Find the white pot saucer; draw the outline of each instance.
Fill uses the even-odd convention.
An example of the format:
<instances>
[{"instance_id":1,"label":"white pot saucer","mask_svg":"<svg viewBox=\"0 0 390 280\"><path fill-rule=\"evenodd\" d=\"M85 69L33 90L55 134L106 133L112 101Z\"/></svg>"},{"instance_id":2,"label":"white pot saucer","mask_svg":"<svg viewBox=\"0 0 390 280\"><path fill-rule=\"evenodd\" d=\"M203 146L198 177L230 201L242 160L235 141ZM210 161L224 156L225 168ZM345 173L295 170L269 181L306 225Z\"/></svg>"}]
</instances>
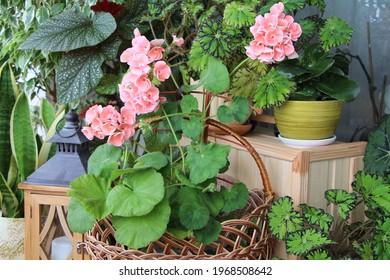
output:
<instances>
[{"instance_id":1,"label":"white pot saucer","mask_svg":"<svg viewBox=\"0 0 390 280\"><path fill-rule=\"evenodd\" d=\"M285 138L283 137L279 134L278 138L284 143L287 145L295 147L306 148L311 147L315 147L328 145L332 143L336 140L336 136L334 135L331 137L326 139L314 140L301 140L297 139Z\"/></svg>"}]
</instances>

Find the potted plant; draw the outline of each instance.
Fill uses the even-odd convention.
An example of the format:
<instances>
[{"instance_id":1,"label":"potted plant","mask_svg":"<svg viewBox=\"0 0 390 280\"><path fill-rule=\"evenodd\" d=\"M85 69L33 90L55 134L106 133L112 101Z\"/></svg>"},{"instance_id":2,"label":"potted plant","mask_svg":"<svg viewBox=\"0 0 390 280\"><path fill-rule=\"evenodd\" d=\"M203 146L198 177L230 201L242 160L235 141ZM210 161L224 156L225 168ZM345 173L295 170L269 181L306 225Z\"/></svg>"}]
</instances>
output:
<instances>
[{"instance_id":1,"label":"potted plant","mask_svg":"<svg viewBox=\"0 0 390 280\"><path fill-rule=\"evenodd\" d=\"M247 98L253 98L255 106L265 108L273 106L276 123L281 133L285 138L304 139L322 139L332 137L337 125L341 110L342 102L351 102L358 96L360 88L357 83L348 78L348 67L350 60L341 52L332 52L334 48L349 42L353 32L352 28L344 21L336 17L331 17L327 19L322 19L322 14L325 9L324 1L318 1L318 7L319 15L314 15L298 20L302 30L302 35L295 43L295 48L299 56L295 59L286 60L279 56L278 48L272 45L276 42L264 44L265 28L264 17L260 16L251 30L255 38L247 49L247 54L253 59L269 64L268 70L261 75L252 72L250 65L239 70L237 75L246 76L246 81L236 82L244 93ZM285 5L285 10L295 12L304 6L309 6L312 2L302 1L300 6ZM286 29L276 26L267 31L276 33ZM254 90L245 92L244 88L251 86ZM307 115L308 110L315 115ZM319 43L312 42L317 39ZM279 40L284 40L281 36Z\"/></svg>"},{"instance_id":2,"label":"potted plant","mask_svg":"<svg viewBox=\"0 0 390 280\"><path fill-rule=\"evenodd\" d=\"M270 228L274 235L285 242L287 254L295 255L305 259L314 260L324 260L335 259L344 260L348 259L373 260L390 260L390 241L388 237L390 232L390 190L389 173L390 169L388 152L390 148L387 139L390 135L390 116L385 116L378 128L370 133L364 158L365 169L355 174L355 180L352 184L352 193L339 189L333 189L325 191L325 197L329 204L334 205L337 210L337 215L331 215L322 209L303 204L299 205L296 211L291 197L282 197L275 200L268 215ZM364 205L365 218L352 221L351 212L360 204Z\"/></svg>"}]
</instances>

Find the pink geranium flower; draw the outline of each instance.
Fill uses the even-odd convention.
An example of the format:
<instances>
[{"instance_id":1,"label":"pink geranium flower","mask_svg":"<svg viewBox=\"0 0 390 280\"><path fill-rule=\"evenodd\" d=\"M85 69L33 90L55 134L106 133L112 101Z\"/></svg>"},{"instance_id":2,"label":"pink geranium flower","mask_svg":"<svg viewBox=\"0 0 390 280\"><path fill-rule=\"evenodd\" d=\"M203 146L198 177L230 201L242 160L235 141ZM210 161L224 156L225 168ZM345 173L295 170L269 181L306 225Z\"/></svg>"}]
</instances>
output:
<instances>
[{"instance_id":1,"label":"pink geranium flower","mask_svg":"<svg viewBox=\"0 0 390 280\"><path fill-rule=\"evenodd\" d=\"M184 39L180 37L179 38L174 35L172 35L173 39L173 43L175 44L179 47L183 45L184 43Z\"/></svg>"},{"instance_id":2,"label":"pink geranium flower","mask_svg":"<svg viewBox=\"0 0 390 280\"><path fill-rule=\"evenodd\" d=\"M163 56L163 51L165 50L161 47L154 47L147 53L149 54L147 54L150 60L154 61L161 60Z\"/></svg>"},{"instance_id":3,"label":"pink geranium flower","mask_svg":"<svg viewBox=\"0 0 390 280\"><path fill-rule=\"evenodd\" d=\"M265 14L264 16L260 15L256 17L256 20L254 25L249 28L254 38L246 48L246 55L252 59L259 59L261 62L269 64L277 61L281 61L288 57L289 59L297 57L292 41L296 41L301 36L302 32L300 25L294 22L294 18L292 16L283 14L284 4L280 2L271 6L270 13Z\"/></svg>"},{"instance_id":4,"label":"pink geranium flower","mask_svg":"<svg viewBox=\"0 0 390 280\"><path fill-rule=\"evenodd\" d=\"M163 61L159 61L155 63L154 71L154 75L156 76L159 81L163 81L169 78L171 74L171 70L169 66Z\"/></svg>"}]
</instances>

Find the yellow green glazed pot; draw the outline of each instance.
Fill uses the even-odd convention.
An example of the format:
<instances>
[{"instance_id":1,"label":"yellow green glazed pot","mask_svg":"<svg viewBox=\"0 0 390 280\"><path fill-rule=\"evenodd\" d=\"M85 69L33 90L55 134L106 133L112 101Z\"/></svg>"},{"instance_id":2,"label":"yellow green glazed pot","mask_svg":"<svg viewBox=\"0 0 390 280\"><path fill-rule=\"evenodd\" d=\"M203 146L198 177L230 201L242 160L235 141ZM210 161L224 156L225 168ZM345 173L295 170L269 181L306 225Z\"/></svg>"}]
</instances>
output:
<instances>
[{"instance_id":1,"label":"yellow green glazed pot","mask_svg":"<svg viewBox=\"0 0 390 280\"><path fill-rule=\"evenodd\" d=\"M327 101L287 101L280 107L274 107L274 115L276 124L281 135L285 138L304 140L313 140L326 139L333 136L337 127L340 118L342 107L342 101L334 100Z\"/></svg>"}]
</instances>

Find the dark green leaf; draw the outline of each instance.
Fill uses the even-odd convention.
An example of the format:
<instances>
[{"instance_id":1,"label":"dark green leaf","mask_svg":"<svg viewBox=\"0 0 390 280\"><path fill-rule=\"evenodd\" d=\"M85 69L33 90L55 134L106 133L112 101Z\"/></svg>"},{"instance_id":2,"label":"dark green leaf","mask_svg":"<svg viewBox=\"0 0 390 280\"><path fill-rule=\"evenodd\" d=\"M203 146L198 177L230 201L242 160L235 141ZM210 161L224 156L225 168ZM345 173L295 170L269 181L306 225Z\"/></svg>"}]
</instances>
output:
<instances>
[{"instance_id":1,"label":"dark green leaf","mask_svg":"<svg viewBox=\"0 0 390 280\"><path fill-rule=\"evenodd\" d=\"M235 183L230 189L224 188L226 187L221 188L221 193L224 199L225 203L223 208L222 211L226 212L230 212L244 207L248 201L249 197L249 194L248 189L244 183L240 182L239 183Z\"/></svg>"},{"instance_id":2,"label":"dark green leaf","mask_svg":"<svg viewBox=\"0 0 390 280\"><path fill-rule=\"evenodd\" d=\"M25 181L27 177L36 170L38 158L38 149L34 131L32 126L30 114L30 107L29 102L25 94L21 93L17 99L12 112L10 123L11 123L10 132L12 150L16 160L21 177L21 181Z\"/></svg>"},{"instance_id":3,"label":"dark green leaf","mask_svg":"<svg viewBox=\"0 0 390 280\"><path fill-rule=\"evenodd\" d=\"M226 124L229 123L233 122L234 118L234 114L232 109L229 107L225 105L221 105L220 107L219 105L217 112L217 116L219 121Z\"/></svg>"},{"instance_id":4,"label":"dark green leaf","mask_svg":"<svg viewBox=\"0 0 390 280\"><path fill-rule=\"evenodd\" d=\"M372 131L369 135L368 142L366 147L366 151L364 157L364 169L367 173L371 174L375 174L386 177L390 174L390 115L386 115L381 122L378 128Z\"/></svg>"},{"instance_id":5,"label":"dark green leaf","mask_svg":"<svg viewBox=\"0 0 390 280\"><path fill-rule=\"evenodd\" d=\"M104 95L112 95L118 92L118 84L122 83L121 82L119 77L113 74L108 74L104 76L103 77L99 82L99 83L95 89L97 93Z\"/></svg>"},{"instance_id":6,"label":"dark green leaf","mask_svg":"<svg viewBox=\"0 0 390 280\"><path fill-rule=\"evenodd\" d=\"M116 30L116 23L114 17L108 13L97 13L91 18L89 18L83 14L76 12L64 12L46 21L32 34L20 46L21 49L28 49L43 50L51 52L65 51L69 51L85 47L94 46L102 42L110 36Z\"/></svg>"},{"instance_id":7,"label":"dark green leaf","mask_svg":"<svg viewBox=\"0 0 390 280\"><path fill-rule=\"evenodd\" d=\"M180 222L188 229L193 230L200 229L206 226L208 222L210 214L209 210L204 206L196 202L192 202L194 203L185 203L180 206L179 210L179 214Z\"/></svg>"},{"instance_id":8,"label":"dark green leaf","mask_svg":"<svg viewBox=\"0 0 390 280\"><path fill-rule=\"evenodd\" d=\"M326 77L321 78L320 82L315 83L316 88L320 91L332 98L338 100L345 102L351 102L356 99L360 92L360 87L358 83L349 79L345 76L338 75L334 74L330 74L325 76Z\"/></svg>"},{"instance_id":9,"label":"dark green leaf","mask_svg":"<svg viewBox=\"0 0 390 280\"><path fill-rule=\"evenodd\" d=\"M85 96L93 90L98 85L100 80L103 76L101 66L104 61L104 54L93 48L86 49L81 49L67 53L61 60L58 66L56 76L58 100L61 103L68 103Z\"/></svg>"},{"instance_id":10,"label":"dark green leaf","mask_svg":"<svg viewBox=\"0 0 390 280\"><path fill-rule=\"evenodd\" d=\"M331 260L331 258L329 254L326 250L322 249L316 249L318 250L311 251L304 257L308 260Z\"/></svg>"},{"instance_id":11,"label":"dark green leaf","mask_svg":"<svg viewBox=\"0 0 390 280\"><path fill-rule=\"evenodd\" d=\"M206 226L200 229L194 231L194 236L201 242L207 245L213 242L218 240L219 235L222 229L222 226L220 222L215 219L211 217L210 217L209 221Z\"/></svg>"},{"instance_id":12,"label":"dark green leaf","mask_svg":"<svg viewBox=\"0 0 390 280\"><path fill-rule=\"evenodd\" d=\"M374 245L374 251L376 255L379 260L389 260L390 258L390 218L388 217L387 217L382 220L378 221L376 227L375 226Z\"/></svg>"}]
</instances>

